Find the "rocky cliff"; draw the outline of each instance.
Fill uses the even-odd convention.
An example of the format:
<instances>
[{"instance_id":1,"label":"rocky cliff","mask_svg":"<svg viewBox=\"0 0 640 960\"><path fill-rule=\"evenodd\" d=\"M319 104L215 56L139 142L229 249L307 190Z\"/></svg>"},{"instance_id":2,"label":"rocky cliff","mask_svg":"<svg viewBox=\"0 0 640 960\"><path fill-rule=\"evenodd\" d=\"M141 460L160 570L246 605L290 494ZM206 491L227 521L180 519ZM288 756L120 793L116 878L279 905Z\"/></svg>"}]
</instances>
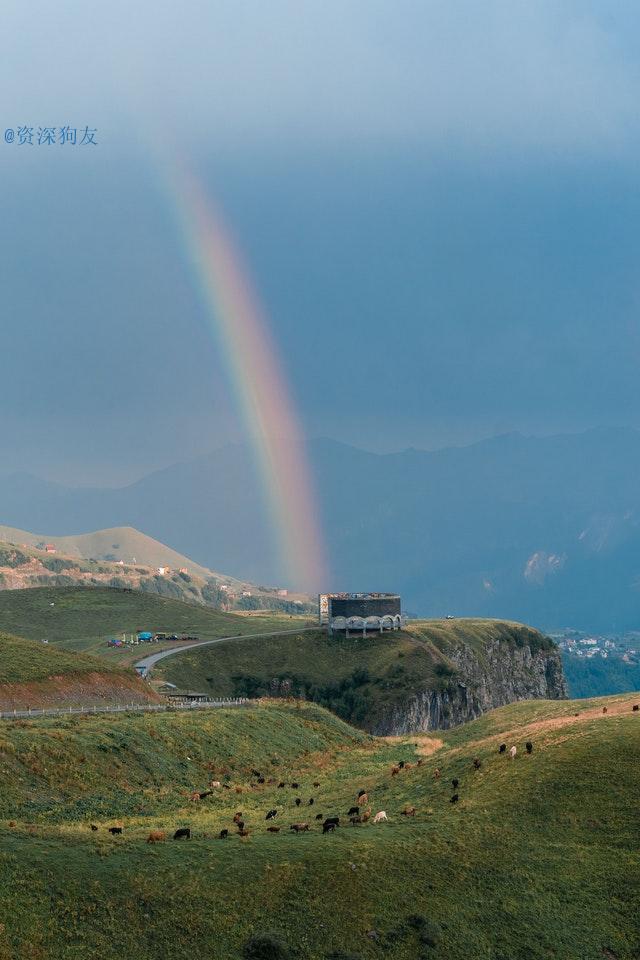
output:
<instances>
[{"instance_id":1,"label":"rocky cliff","mask_svg":"<svg viewBox=\"0 0 640 960\"><path fill-rule=\"evenodd\" d=\"M520 645L511 639L487 639L479 653L470 646L463 644L448 651L448 658L453 668L453 674L447 681L408 696L404 702L388 705L384 713L365 726L378 735L399 735L436 729L446 729L476 718L486 711L515 701L538 698L549 699L564 699L568 695L559 650L550 644L540 647L536 640L540 635L532 631L532 642Z\"/></svg>"}]
</instances>

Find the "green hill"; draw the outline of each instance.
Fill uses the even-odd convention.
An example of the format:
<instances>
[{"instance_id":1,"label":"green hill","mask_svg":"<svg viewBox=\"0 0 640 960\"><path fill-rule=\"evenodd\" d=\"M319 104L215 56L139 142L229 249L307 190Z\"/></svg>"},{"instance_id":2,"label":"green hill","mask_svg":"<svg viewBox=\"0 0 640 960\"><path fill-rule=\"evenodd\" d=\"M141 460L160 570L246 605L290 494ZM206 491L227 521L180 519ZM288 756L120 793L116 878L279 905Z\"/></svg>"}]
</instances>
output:
<instances>
[{"instance_id":1,"label":"green hill","mask_svg":"<svg viewBox=\"0 0 640 960\"><path fill-rule=\"evenodd\" d=\"M55 649L50 645L0 633L0 710L25 709L29 707L80 705L121 702L135 702L142 703L157 700L157 696L130 670L81 653L73 653Z\"/></svg>"},{"instance_id":2,"label":"green hill","mask_svg":"<svg viewBox=\"0 0 640 960\"><path fill-rule=\"evenodd\" d=\"M477 716L486 709L519 699L536 697L559 698L566 695L558 651L551 640L530 627L503 621L459 619L414 622L405 631L347 638L342 634L329 635L323 631L217 645L188 651L159 663L154 673L181 687L201 688L219 696L298 696L320 703L348 721L382 734L452 725Z\"/></svg>"},{"instance_id":3,"label":"green hill","mask_svg":"<svg viewBox=\"0 0 640 960\"><path fill-rule=\"evenodd\" d=\"M83 559L92 559L106 561L120 561L132 565L140 564L153 567L164 566L174 569L186 568L190 572L206 579L215 576L222 579L224 575L215 573L207 568L198 564L162 543L132 527L119 527L100 530L89 533L70 536L56 536L37 534L10 527L0 526L0 540L36 548L50 542L61 555ZM240 584L239 580L228 578L225 582Z\"/></svg>"},{"instance_id":4,"label":"green hill","mask_svg":"<svg viewBox=\"0 0 640 960\"><path fill-rule=\"evenodd\" d=\"M257 633L263 630L291 628L292 620L289 616L265 615L244 616L226 613L198 605L146 593L115 588L44 587L25 590L0 591L0 630L34 639L45 639L68 650L91 652L124 664L140 657L142 648L137 647L132 651L108 648L105 641L108 636L145 631L195 635L202 639L213 639L221 636ZM163 645L154 646L154 651L163 649Z\"/></svg>"},{"instance_id":5,"label":"green hill","mask_svg":"<svg viewBox=\"0 0 640 960\"><path fill-rule=\"evenodd\" d=\"M239 960L248 939L270 932L289 947L289 960L549 960L633 960L640 947L637 918L640 872L637 861L640 719L628 696L596 701L518 703L434 738L375 739L354 730L317 706L267 703L244 709L179 714L72 717L0 724L0 758L3 780L0 804L0 950L1 960L82 960L86 958L143 960L207 958ZM388 822L350 826L346 815L360 789L367 790L372 811L386 810ZM146 843L150 830L174 831L178 827L191 827L191 841ZM315 812L342 817L338 831L323 836ZM228 784L196 804L187 797L214 780ZM250 836L238 838L231 817L241 810ZM277 808L281 833L268 833L265 813ZM296 821L309 821L310 833L296 835L287 828ZM497 750L502 741L519 749L514 761ZM450 804L453 777L459 780L459 803ZM401 760L411 764L394 777L391 766ZM112 837L106 827L122 825L122 836ZM215 839L222 827L231 831L228 840ZM415 817L401 814L407 803L415 807ZM260 786L252 770L263 772L266 782ZM523 748L527 739L534 744L530 757ZM300 786L278 789L280 780Z\"/></svg>"}]
</instances>

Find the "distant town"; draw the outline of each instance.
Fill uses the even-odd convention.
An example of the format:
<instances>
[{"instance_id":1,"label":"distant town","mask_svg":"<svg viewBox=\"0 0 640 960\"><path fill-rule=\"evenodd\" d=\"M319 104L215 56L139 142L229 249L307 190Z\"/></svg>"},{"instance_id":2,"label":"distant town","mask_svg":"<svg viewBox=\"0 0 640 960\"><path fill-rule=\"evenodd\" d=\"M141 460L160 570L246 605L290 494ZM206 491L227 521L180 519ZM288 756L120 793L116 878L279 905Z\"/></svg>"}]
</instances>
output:
<instances>
[{"instance_id":1,"label":"distant town","mask_svg":"<svg viewBox=\"0 0 640 960\"><path fill-rule=\"evenodd\" d=\"M611 657L615 657L630 665L640 665L640 633L635 631L619 635L605 635L589 634L574 630L567 629L560 632L549 634L565 655L588 659L597 658L607 659Z\"/></svg>"}]
</instances>

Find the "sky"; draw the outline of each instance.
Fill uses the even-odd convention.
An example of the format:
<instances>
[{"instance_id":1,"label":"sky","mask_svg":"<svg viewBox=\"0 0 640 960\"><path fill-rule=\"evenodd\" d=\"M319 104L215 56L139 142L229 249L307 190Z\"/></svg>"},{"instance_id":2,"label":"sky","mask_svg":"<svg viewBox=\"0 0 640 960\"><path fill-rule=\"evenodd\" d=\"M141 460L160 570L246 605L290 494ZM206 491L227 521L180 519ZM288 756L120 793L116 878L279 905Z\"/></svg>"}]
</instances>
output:
<instances>
[{"instance_id":1,"label":"sky","mask_svg":"<svg viewBox=\"0 0 640 960\"><path fill-rule=\"evenodd\" d=\"M121 484L157 468L247 438L219 343L210 326L175 217L175 204L163 172L176 154L186 160L224 213L263 307L306 436L329 436L365 449L437 448L514 430L543 435L610 424L640 426L640 233L640 12L634 3L369 0L183 0L179 3L4 0L0 13L0 89L2 389L0 393L0 470L25 470L65 482ZM6 128L68 125L96 129L98 145L37 147L5 142Z\"/></svg>"}]
</instances>

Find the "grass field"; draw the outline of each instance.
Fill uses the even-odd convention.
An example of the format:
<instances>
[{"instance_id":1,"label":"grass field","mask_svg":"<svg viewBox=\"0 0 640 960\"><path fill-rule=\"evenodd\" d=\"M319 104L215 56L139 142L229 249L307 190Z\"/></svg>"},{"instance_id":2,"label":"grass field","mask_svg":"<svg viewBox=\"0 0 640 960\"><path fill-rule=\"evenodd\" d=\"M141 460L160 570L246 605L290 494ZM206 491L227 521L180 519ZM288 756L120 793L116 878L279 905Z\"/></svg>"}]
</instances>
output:
<instances>
[{"instance_id":1,"label":"grass field","mask_svg":"<svg viewBox=\"0 0 640 960\"><path fill-rule=\"evenodd\" d=\"M523 625L504 621L462 619L458 620L415 621L403 632L346 637L340 633L330 637L325 631L308 632L297 635L243 641L241 645L227 643L188 651L159 663L154 673L179 686L205 690L213 695L226 696L244 695L249 697L291 692L313 699L354 723L366 723L368 729L375 729L377 719L423 690L446 690L456 671L450 659L453 652L463 645L470 649L482 664L488 640L529 647L533 651L553 651L553 643L537 631Z\"/></svg>"},{"instance_id":2,"label":"grass field","mask_svg":"<svg viewBox=\"0 0 640 960\"><path fill-rule=\"evenodd\" d=\"M0 959L43 960L207 958L238 960L250 935L272 930L290 949L290 960L446 958L450 960L633 960L640 949L638 856L640 765L640 713L632 713L633 696L594 701L520 703L491 712L479 720L435 737L378 740L358 732L316 706L269 703L245 709L197 714L49 719L0 724ZM385 809L389 823L348 826L346 815L359 789L367 789L373 811ZM191 841L146 844L149 829L172 831L181 825L193 829ZM197 804L188 800L189 791L204 789L213 778L230 784ZM313 815L341 815L344 825L324 837ZM233 836L232 813L241 809L251 836ZM277 807L281 834L266 833L265 812ZM300 819L312 824L309 834L294 835L286 828ZM515 761L497 752L502 740L519 747ZM403 759L415 765L391 777L391 764ZM459 778L459 804L450 804L452 777ZM123 825L123 836L111 838L106 826ZM276 782L257 785L252 768ZM300 788L278 789L277 782L295 780ZM400 813L406 803L416 806L415 818ZM223 826L232 832L227 840L214 839ZM531 757L522 749L527 738L535 743Z\"/></svg>"},{"instance_id":3,"label":"grass field","mask_svg":"<svg viewBox=\"0 0 640 960\"><path fill-rule=\"evenodd\" d=\"M47 638L51 643L70 651L83 651L122 664L131 663L144 655L147 647L137 646L132 649L115 649L107 647L106 638L142 630L195 635L202 639L213 639L223 636L258 633L269 630L289 629L297 622L306 624L305 620L282 615L262 614L247 616L225 613L210 608L136 591L127 591L111 588L59 587L0 591L0 631L39 640ZM155 652L173 644L148 646L149 652Z\"/></svg>"}]
</instances>

